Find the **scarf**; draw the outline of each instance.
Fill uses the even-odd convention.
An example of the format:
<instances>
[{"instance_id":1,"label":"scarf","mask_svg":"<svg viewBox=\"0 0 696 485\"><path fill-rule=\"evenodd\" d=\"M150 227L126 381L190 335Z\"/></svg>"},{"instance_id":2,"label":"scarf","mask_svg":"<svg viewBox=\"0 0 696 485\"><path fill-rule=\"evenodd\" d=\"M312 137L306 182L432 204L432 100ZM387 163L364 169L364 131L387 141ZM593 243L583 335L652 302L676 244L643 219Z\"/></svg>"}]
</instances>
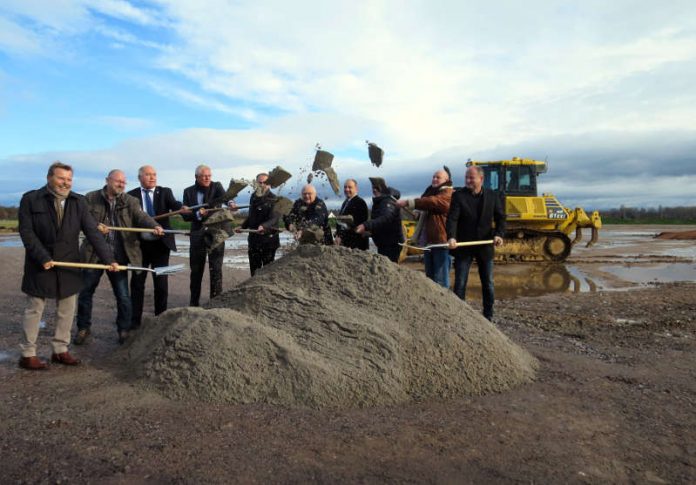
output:
<instances>
[{"instance_id":1,"label":"scarf","mask_svg":"<svg viewBox=\"0 0 696 485\"><path fill-rule=\"evenodd\" d=\"M64 212L64 204L69 194L64 196L54 191L48 183L46 186L48 193L52 195L54 199L54 208L56 212L57 220L59 229L62 225L62 223Z\"/></svg>"}]
</instances>

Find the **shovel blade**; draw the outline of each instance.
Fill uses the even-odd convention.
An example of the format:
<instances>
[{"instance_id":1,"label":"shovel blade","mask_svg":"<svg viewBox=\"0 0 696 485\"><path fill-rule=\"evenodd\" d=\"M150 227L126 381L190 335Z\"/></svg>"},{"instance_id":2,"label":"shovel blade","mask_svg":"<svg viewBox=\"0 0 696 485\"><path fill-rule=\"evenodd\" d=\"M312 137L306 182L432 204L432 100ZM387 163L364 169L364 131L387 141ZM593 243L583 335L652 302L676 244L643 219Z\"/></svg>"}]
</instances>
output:
<instances>
[{"instance_id":1,"label":"shovel blade","mask_svg":"<svg viewBox=\"0 0 696 485\"><path fill-rule=\"evenodd\" d=\"M177 265L173 265L154 268L154 272L156 276L168 275L180 272L184 269L184 264L179 264Z\"/></svg>"},{"instance_id":2,"label":"shovel blade","mask_svg":"<svg viewBox=\"0 0 696 485\"><path fill-rule=\"evenodd\" d=\"M280 166L276 166L269 174L267 181L271 188L276 188L284 183L292 177L292 174L287 171Z\"/></svg>"},{"instance_id":3,"label":"shovel blade","mask_svg":"<svg viewBox=\"0 0 696 485\"><path fill-rule=\"evenodd\" d=\"M317 150L315 156L312 168L313 171L324 171L331 167L332 162L334 158L333 154L327 151L323 150Z\"/></svg>"},{"instance_id":4,"label":"shovel blade","mask_svg":"<svg viewBox=\"0 0 696 485\"><path fill-rule=\"evenodd\" d=\"M243 190L248 187L248 183L246 181L240 180L231 179L227 190L225 194L225 199L228 200L235 199L239 193Z\"/></svg>"}]
</instances>

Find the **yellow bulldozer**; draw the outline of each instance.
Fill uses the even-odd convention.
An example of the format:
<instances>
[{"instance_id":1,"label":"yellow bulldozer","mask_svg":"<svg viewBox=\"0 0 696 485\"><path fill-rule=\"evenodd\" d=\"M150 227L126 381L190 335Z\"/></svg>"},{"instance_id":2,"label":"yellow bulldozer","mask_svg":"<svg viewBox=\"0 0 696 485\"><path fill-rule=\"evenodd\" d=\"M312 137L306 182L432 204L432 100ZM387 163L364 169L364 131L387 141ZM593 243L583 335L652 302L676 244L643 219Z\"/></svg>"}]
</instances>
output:
<instances>
[{"instance_id":1,"label":"yellow bulldozer","mask_svg":"<svg viewBox=\"0 0 696 485\"><path fill-rule=\"evenodd\" d=\"M504 246L496 249L496 261L564 261L569 255L573 246L582 240L582 228L591 228L591 237L587 246L593 245L598 240L598 230L602 227L601 217L596 210L590 216L581 208L570 209L562 205L554 195L549 193L537 194L537 179L539 175L546 172L548 167L547 162L514 157L510 160L490 161L468 161L467 166L480 166L484 171L484 187L505 193L507 226ZM405 221L404 227L408 238L413 232L416 224L412 221Z\"/></svg>"}]
</instances>

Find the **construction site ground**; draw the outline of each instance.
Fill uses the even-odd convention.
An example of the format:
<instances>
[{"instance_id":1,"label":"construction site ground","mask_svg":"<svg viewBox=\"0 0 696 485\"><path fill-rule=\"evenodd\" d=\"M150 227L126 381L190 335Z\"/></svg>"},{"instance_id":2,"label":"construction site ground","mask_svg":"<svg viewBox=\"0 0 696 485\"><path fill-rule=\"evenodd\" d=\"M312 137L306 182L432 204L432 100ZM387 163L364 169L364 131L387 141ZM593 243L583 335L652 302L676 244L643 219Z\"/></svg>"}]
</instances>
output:
<instances>
[{"instance_id":1,"label":"construction site ground","mask_svg":"<svg viewBox=\"0 0 696 485\"><path fill-rule=\"evenodd\" d=\"M0 483L116 483L305 482L596 483L600 482L687 483L696 482L696 260L694 240L654 240L651 235L668 230L690 230L694 227L616 226L603 229L597 248L575 248L566 265L499 265L495 272L497 295L495 325L541 361L536 381L505 393L377 408L326 410L277 407L263 404L227 405L174 401L143 389L121 376L114 323L115 302L105 277L95 296L93 337L88 345L72 349L85 363L76 368L53 365L48 371L30 372L18 369L20 326L25 300L20 288L24 251L11 236L0 241L4 277L0 281L2 309L0 331ZM188 304L188 271L170 277L170 308ZM51 304L45 316L47 326L40 335L40 356L49 357L54 310ZM249 276L245 269L225 267L224 285L227 289ZM480 309L475 269L471 276L471 305ZM146 308L152 308L152 294L146 295ZM418 271L418 261L407 263ZM175 256L171 263L187 262Z\"/></svg>"}]
</instances>

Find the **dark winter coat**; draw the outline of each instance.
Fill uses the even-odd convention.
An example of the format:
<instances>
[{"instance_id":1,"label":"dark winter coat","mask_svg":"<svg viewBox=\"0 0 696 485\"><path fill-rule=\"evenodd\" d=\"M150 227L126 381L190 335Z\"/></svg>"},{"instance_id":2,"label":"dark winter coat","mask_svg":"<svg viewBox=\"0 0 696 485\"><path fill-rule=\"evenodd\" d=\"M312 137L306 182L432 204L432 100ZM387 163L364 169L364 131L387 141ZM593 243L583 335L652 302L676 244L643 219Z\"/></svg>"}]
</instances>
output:
<instances>
[{"instance_id":1,"label":"dark winter coat","mask_svg":"<svg viewBox=\"0 0 696 485\"><path fill-rule=\"evenodd\" d=\"M125 192L116 197L115 210L120 227L131 227L154 228L159 224L142 210L139 200ZM90 192L85 195L90 212L97 222L109 226L109 203L105 195L106 187L102 189ZM139 233L119 231L122 239L124 248L129 264L136 265L142 264L142 257ZM85 240L81 249L83 261L89 263L97 262L97 256L90 241ZM106 240L103 234L102 239Z\"/></svg>"},{"instance_id":2,"label":"dark winter coat","mask_svg":"<svg viewBox=\"0 0 696 485\"><path fill-rule=\"evenodd\" d=\"M225 194L225 190L220 182L212 182L208 188L204 190L203 203L209 204L207 208L221 207ZM196 210L189 214L181 214L184 220L191 222L191 231L194 232L202 231L204 229L203 222L210 216L206 215L199 220L198 216L199 210ZM199 185L195 184L185 189L183 195L183 204L189 207L194 206L199 204L197 194Z\"/></svg>"},{"instance_id":3,"label":"dark winter coat","mask_svg":"<svg viewBox=\"0 0 696 485\"><path fill-rule=\"evenodd\" d=\"M480 218L475 211L476 206L474 196L468 188L460 188L453 193L446 225L448 239L454 238L459 242L491 239L495 236L503 237L505 232L505 204L504 195L496 191L483 188L483 196ZM493 245L486 245L484 250L493 255ZM465 252L469 249L465 247L454 250L455 254Z\"/></svg>"},{"instance_id":4,"label":"dark winter coat","mask_svg":"<svg viewBox=\"0 0 696 485\"><path fill-rule=\"evenodd\" d=\"M308 205L301 199L295 200L291 212L283 219L287 228L291 224L300 229L308 228L312 226L322 227L324 235L323 244L328 245L333 244L333 238L328 221L328 210L323 200L317 197L313 203Z\"/></svg>"},{"instance_id":5,"label":"dark winter coat","mask_svg":"<svg viewBox=\"0 0 696 485\"><path fill-rule=\"evenodd\" d=\"M366 230L370 232L375 245L379 247L392 245L403 243L404 239L400 209L394 202L400 198L400 193L397 189L388 188L388 194L373 197L373 204L371 212L371 219L364 223Z\"/></svg>"},{"instance_id":6,"label":"dark winter coat","mask_svg":"<svg viewBox=\"0 0 696 485\"><path fill-rule=\"evenodd\" d=\"M337 226L336 237L341 239L341 244L346 247L367 250L369 247L369 239L354 232L353 228L367 221L369 213L366 201L357 195L351 199L345 201L341 209L340 215L349 216L353 216L353 223L348 227Z\"/></svg>"},{"instance_id":7,"label":"dark winter coat","mask_svg":"<svg viewBox=\"0 0 696 485\"><path fill-rule=\"evenodd\" d=\"M248 241L249 247L272 249L277 249L280 245L278 226L281 215L274 211L275 205L278 199L272 192L269 191L260 197L255 194L251 196L248 216L241 226L244 229L258 229L259 226L263 226L265 230L264 234L250 233L248 237Z\"/></svg>"},{"instance_id":8,"label":"dark winter coat","mask_svg":"<svg viewBox=\"0 0 696 485\"><path fill-rule=\"evenodd\" d=\"M181 209L183 204L175 199L171 189L167 187L156 186L153 190L153 206L156 216ZM173 234L167 234L161 238L157 239L163 243L170 251L176 251L175 239ZM134 197L139 201L141 207L145 212L145 207L143 204L141 186L128 192L128 194ZM164 229L171 229L169 217L156 220Z\"/></svg>"},{"instance_id":9,"label":"dark winter coat","mask_svg":"<svg viewBox=\"0 0 696 485\"><path fill-rule=\"evenodd\" d=\"M80 262L79 241L80 230L84 233L87 239L92 242L103 264L109 264L114 261L114 257L108 245L97 229L97 223L90 213L84 196L71 192L65 200L64 211L61 227L57 227L57 217L54 206L54 198L44 186L43 188L25 193L21 199L19 211L19 232L26 251L22 284L22 292L35 297L61 299L78 293L82 288L82 277L80 269L64 268L55 267L49 270L44 270L42 265L49 261Z\"/></svg>"}]
</instances>

